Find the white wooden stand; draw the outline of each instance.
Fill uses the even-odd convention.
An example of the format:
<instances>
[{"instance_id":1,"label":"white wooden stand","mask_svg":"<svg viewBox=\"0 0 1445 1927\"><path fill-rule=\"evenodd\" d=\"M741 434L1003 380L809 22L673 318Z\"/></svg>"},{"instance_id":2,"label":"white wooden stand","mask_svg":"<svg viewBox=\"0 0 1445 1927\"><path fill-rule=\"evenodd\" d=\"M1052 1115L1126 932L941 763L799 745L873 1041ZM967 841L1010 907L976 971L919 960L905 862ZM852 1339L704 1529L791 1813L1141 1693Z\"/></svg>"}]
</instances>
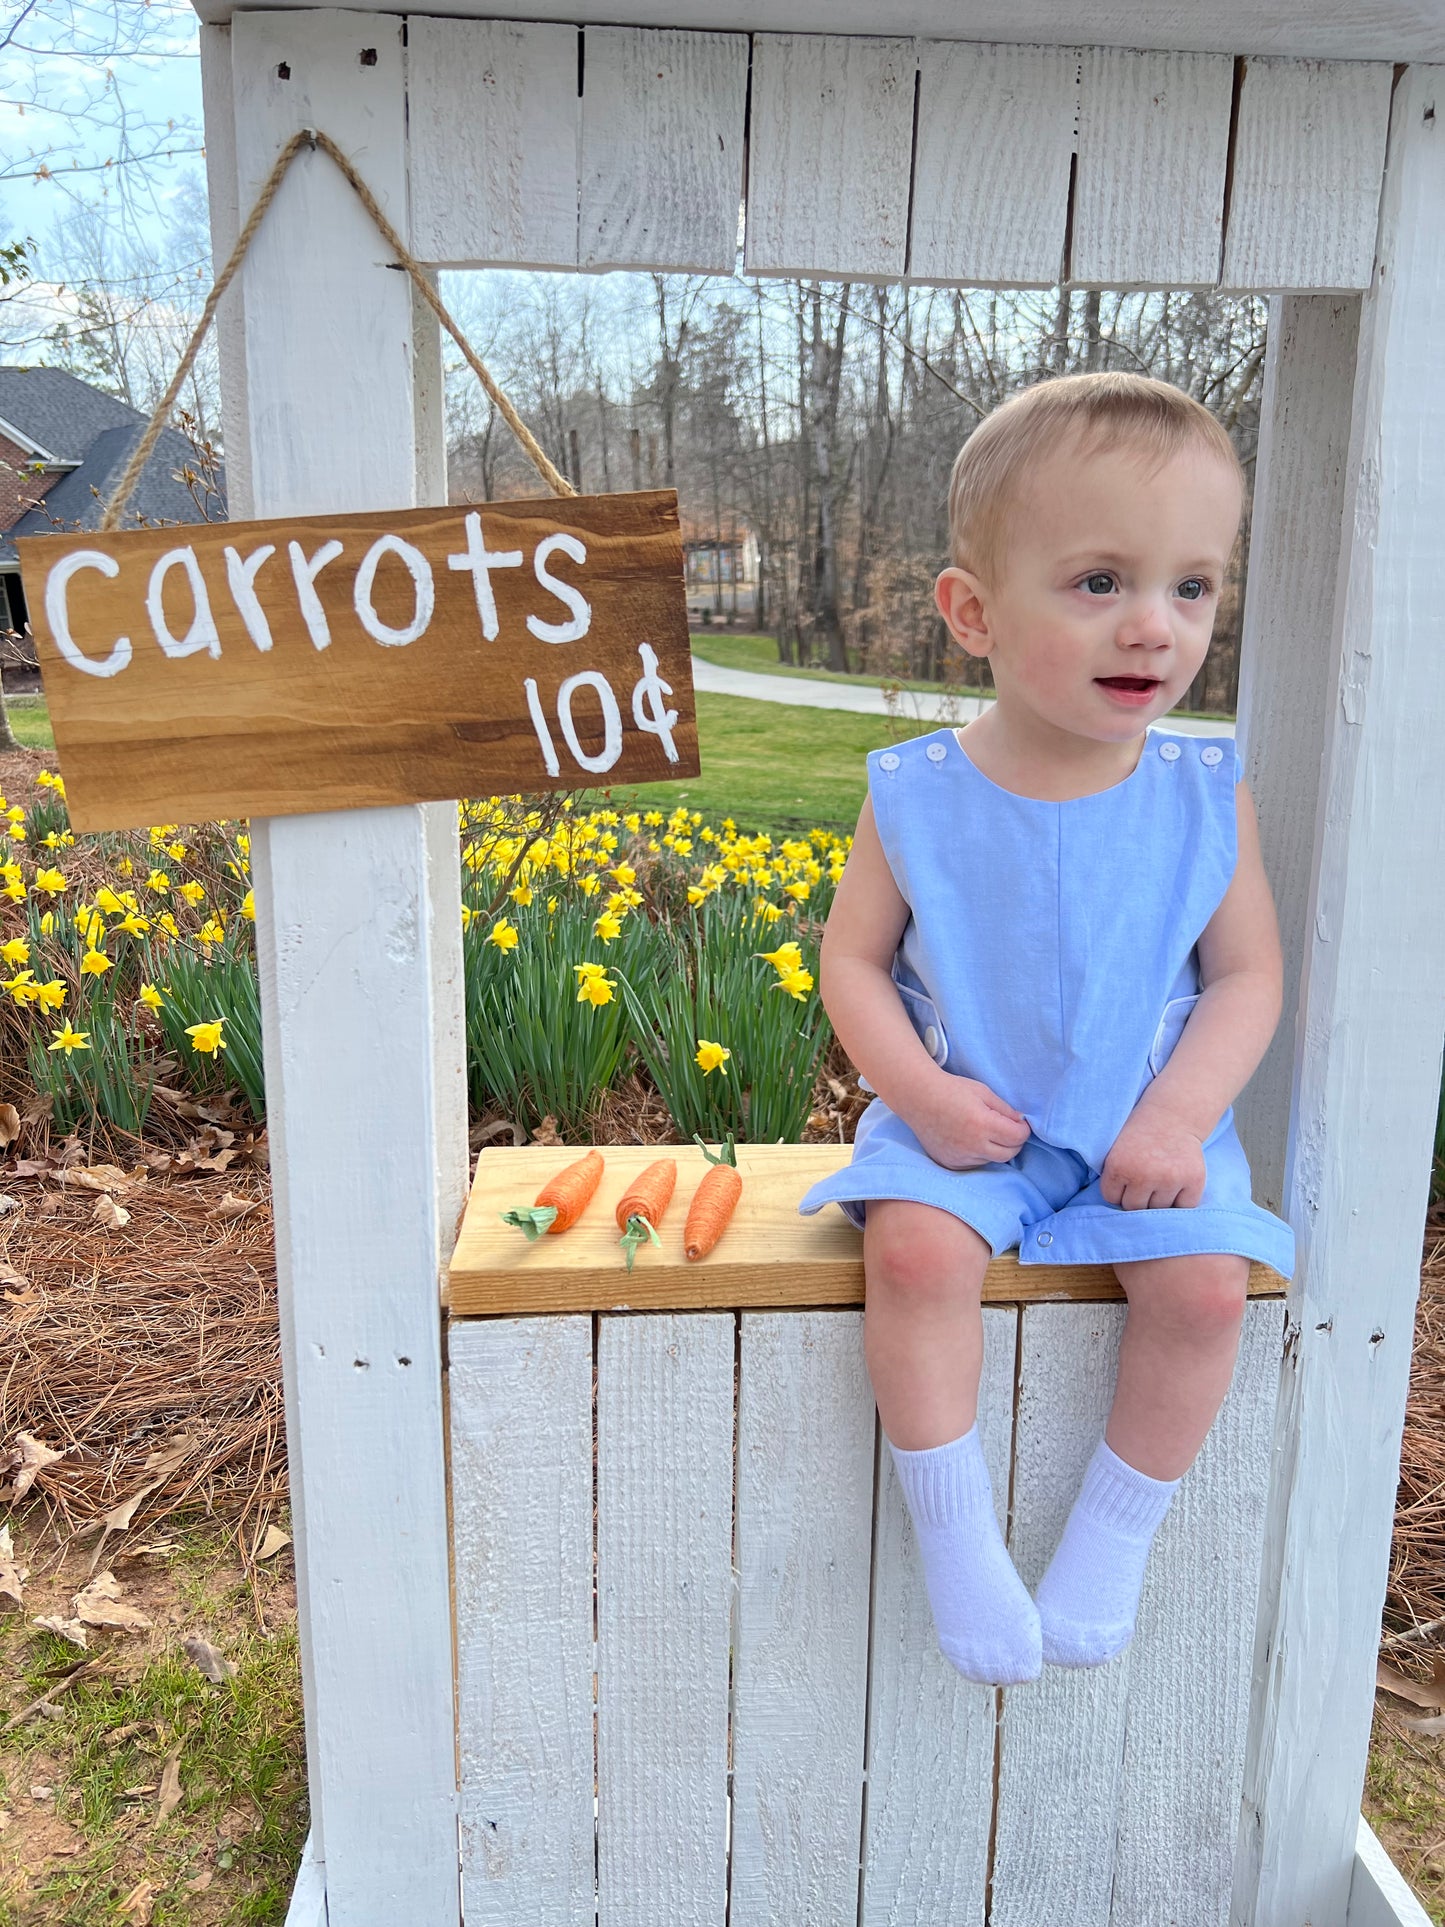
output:
<instances>
[{"instance_id":1,"label":"white wooden stand","mask_svg":"<svg viewBox=\"0 0 1445 1927\"><path fill-rule=\"evenodd\" d=\"M674 26L660 0L620 0L600 28L302 9L237 13L204 33L212 218L221 243L293 130L320 125L349 153L421 257L436 264L728 268L747 166L745 261L751 270L950 281L1254 287L1274 295L1240 723L1291 966L1291 1016L1240 1111L1262 1198L1288 1213L1299 1237L1269 1494L1240 1837L1212 1828L1210 1846L1233 1856L1232 1927L1369 1927L1410 1918L1357 1825L1445 1018L1438 882L1445 807L1445 371L1445 68L1445 29L1413 0L1293 0L1265 12L1236 0L1194 13L1143 0L1121 37L1112 0L908 0L886 24L856 0L783 0L763 19L729 0L677 0ZM254 831L314 1832L296 1919L321 1886L331 1927L456 1927L460 1912L438 1290L460 1201L465 1159L454 823L440 807L258 824ZM228 449L237 507L269 513L401 505L439 489L436 349L363 213L324 159L303 157L286 181L222 321ZM737 1901L759 1919L800 1889L803 1808L763 1798L772 1764L735 1758L734 1823L770 1845ZM1083 1700L1036 1740L1038 1788L1054 1784L1048 1746L1103 1743ZM991 1919L1009 1913L1008 1775L1002 1777ZM650 1557L721 1556L692 1515ZM607 1879L650 1847L598 1818ZM575 1791L558 1879L587 1860L586 1801ZM637 1811L686 1827L675 1791L633 1781ZM670 1408L626 1403L609 1418L647 1441ZM836 1663L863 1664L857 1618L826 1631ZM851 1459L837 1468L844 1509L863 1492ZM575 1592L583 1577L554 1561L549 1583ZM778 1665L798 1626L778 1607ZM1102 1901L1068 1915L1072 1927L1103 1922ZM469 1699L460 1736L464 1762L477 1743ZM824 1347L846 1370L846 1325Z\"/></svg>"}]
</instances>

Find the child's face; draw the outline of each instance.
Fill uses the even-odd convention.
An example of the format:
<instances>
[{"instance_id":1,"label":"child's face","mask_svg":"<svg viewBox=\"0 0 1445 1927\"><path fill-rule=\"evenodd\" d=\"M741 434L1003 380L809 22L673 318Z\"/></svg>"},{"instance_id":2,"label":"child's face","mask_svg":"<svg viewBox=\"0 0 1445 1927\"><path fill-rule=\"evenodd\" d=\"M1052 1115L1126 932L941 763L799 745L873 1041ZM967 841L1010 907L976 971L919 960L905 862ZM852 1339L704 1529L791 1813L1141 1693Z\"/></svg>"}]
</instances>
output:
<instances>
[{"instance_id":1,"label":"child's face","mask_svg":"<svg viewBox=\"0 0 1445 1927\"><path fill-rule=\"evenodd\" d=\"M1044 727L1037 734L1046 741L1051 729L1104 742L1128 740L1182 699L1205 657L1242 506L1237 476L1204 448L1187 448L1153 471L1135 450L1121 448L1097 455L1062 449L1036 471L1012 515L993 585L963 569L947 569L939 578L935 594L950 631L967 651L989 658L1002 712Z\"/></svg>"}]
</instances>

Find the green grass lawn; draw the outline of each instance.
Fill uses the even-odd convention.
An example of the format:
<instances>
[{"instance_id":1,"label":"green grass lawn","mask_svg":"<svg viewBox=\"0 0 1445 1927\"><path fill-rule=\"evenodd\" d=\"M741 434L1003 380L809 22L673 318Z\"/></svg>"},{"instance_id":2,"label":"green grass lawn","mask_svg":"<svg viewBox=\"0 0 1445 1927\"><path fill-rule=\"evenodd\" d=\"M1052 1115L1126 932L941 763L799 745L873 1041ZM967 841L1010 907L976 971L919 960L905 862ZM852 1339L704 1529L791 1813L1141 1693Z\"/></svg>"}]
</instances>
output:
<instances>
[{"instance_id":1,"label":"green grass lawn","mask_svg":"<svg viewBox=\"0 0 1445 1927\"><path fill-rule=\"evenodd\" d=\"M43 697L39 695L6 695L5 702L12 731L17 741L24 747L36 749L54 749L54 739L50 724L49 714Z\"/></svg>"}]
</instances>

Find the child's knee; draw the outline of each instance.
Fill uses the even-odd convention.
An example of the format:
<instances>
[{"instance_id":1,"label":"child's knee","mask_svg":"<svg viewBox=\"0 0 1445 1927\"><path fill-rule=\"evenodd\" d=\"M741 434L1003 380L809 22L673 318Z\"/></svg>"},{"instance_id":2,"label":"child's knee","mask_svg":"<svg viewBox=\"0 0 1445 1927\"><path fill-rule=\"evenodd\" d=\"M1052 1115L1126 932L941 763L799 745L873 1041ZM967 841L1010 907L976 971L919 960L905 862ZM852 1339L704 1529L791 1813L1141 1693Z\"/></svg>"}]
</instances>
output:
<instances>
[{"instance_id":1,"label":"child's knee","mask_svg":"<svg viewBox=\"0 0 1445 1927\"><path fill-rule=\"evenodd\" d=\"M1249 1261L1235 1254L1204 1253L1117 1266L1132 1312L1141 1311L1151 1322L1193 1339L1221 1338L1238 1331L1246 1307Z\"/></svg>"},{"instance_id":2,"label":"child's knee","mask_svg":"<svg viewBox=\"0 0 1445 1927\"><path fill-rule=\"evenodd\" d=\"M918 1302L931 1300L954 1303L962 1296L978 1295L992 1251L982 1236L960 1220L934 1207L896 1200L870 1202L866 1221L864 1254L867 1291L875 1297L897 1295Z\"/></svg>"}]
</instances>

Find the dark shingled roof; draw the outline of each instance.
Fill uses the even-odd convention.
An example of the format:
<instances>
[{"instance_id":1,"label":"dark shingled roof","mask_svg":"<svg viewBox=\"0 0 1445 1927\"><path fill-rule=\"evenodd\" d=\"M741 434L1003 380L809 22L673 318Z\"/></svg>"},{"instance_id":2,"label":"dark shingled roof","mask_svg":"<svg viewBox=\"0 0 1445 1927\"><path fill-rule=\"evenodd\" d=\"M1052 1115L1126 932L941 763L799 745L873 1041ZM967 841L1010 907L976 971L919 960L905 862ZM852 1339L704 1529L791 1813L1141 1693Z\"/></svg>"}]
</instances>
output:
<instances>
[{"instance_id":1,"label":"dark shingled roof","mask_svg":"<svg viewBox=\"0 0 1445 1927\"><path fill-rule=\"evenodd\" d=\"M0 535L0 567L16 561L12 537L53 532L56 521L68 529L97 527L106 501L144 430L146 417L126 403L58 368L0 367L0 417L42 447L57 461L77 461L81 466L54 482L41 505L22 516L12 529ZM195 460L189 443L179 431L166 428L161 435L123 513L122 528L144 523L194 523L204 519L178 471ZM224 519L224 472L218 478L222 500L211 503L210 520Z\"/></svg>"}]
</instances>

